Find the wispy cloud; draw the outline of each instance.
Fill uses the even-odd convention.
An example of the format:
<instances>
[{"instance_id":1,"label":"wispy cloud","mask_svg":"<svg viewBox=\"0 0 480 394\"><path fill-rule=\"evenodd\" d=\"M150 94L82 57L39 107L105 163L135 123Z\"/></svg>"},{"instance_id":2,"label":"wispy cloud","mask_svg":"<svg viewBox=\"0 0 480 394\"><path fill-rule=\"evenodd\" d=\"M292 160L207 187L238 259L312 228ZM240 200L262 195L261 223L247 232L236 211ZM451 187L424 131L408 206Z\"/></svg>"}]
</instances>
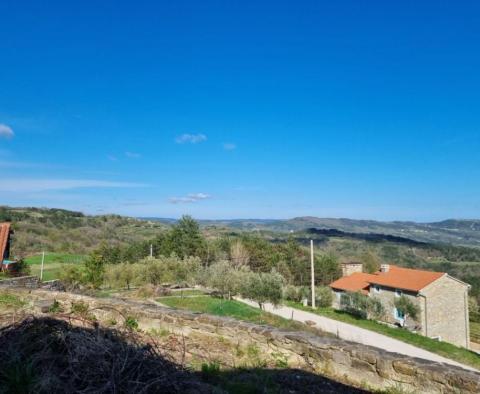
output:
<instances>
[{"instance_id":1,"label":"wispy cloud","mask_svg":"<svg viewBox=\"0 0 480 394\"><path fill-rule=\"evenodd\" d=\"M224 149L228 151L235 150L237 148L236 144L232 143L224 143L223 146Z\"/></svg>"},{"instance_id":2,"label":"wispy cloud","mask_svg":"<svg viewBox=\"0 0 480 394\"><path fill-rule=\"evenodd\" d=\"M107 159L111 161L118 161L118 158L116 156L112 155L107 155Z\"/></svg>"},{"instance_id":3,"label":"wispy cloud","mask_svg":"<svg viewBox=\"0 0 480 394\"><path fill-rule=\"evenodd\" d=\"M138 183L109 181L101 180L79 179L0 179L0 192L41 192L55 190L64 190L86 188L134 188L145 187L149 185Z\"/></svg>"},{"instance_id":4,"label":"wispy cloud","mask_svg":"<svg viewBox=\"0 0 480 394\"><path fill-rule=\"evenodd\" d=\"M203 134L182 134L175 139L176 144L184 144L188 143L195 144L203 142L207 140L207 136Z\"/></svg>"},{"instance_id":5,"label":"wispy cloud","mask_svg":"<svg viewBox=\"0 0 480 394\"><path fill-rule=\"evenodd\" d=\"M64 166L44 163L27 162L8 160L0 160L0 168L15 168L19 169L24 168L31 168L54 169L64 169L68 167Z\"/></svg>"},{"instance_id":6,"label":"wispy cloud","mask_svg":"<svg viewBox=\"0 0 480 394\"><path fill-rule=\"evenodd\" d=\"M0 138L4 138L9 139L14 137L14 133L12 129L12 128L5 124L1 124L0 122Z\"/></svg>"},{"instance_id":7,"label":"wispy cloud","mask_svg":"<svg viewBox=\"0 0 480 394\"><path fill-rule=\"evenodd\" d=\"M127 151L126 153L125 151L125 155L127 158L136 159L137 159L141 157L141 154L133 152L131 152Z\"/></svg>"},{"instance_id":8,"label":"wispy cloud","mask_svg":"<svg viewBox=\"0 0 480 394\"><path fill-rule=\"evenodd\" d=\"M207 194L203 193L197 193L193 194L188 194L187 196L181 197L171 197L169 200L170 203L174 204L189 203L193 203L211 198L211 196Z\"/></svg>"}]
</instances>

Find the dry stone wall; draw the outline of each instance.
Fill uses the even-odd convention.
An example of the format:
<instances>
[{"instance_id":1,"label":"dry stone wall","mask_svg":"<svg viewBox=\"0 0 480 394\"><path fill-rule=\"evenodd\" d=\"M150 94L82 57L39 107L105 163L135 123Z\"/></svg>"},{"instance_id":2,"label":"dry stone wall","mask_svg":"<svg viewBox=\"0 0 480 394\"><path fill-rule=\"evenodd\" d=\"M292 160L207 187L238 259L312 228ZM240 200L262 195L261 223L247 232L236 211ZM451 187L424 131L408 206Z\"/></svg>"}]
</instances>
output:
<instances>
[{"instance_id":1,"label":"dry stone wall","mask_svg":"<svg viewBox=\"0 0 480 394\"><path fill-rule=\"evenodd\" d=\"M342 382L375 389L401 388L407 392L424 393L480 393L480 374L463 369L387 352L380 349L350 342L327 336L320 336L304 332L285 331L267 326L258 325L227 318L170 309L151 303L117 299L100 299L67 293L42 290L34 290L24 294L35 304L41 305L47 300L60 302L66 310L74 303L82 302L88 305L92 313L102 322L117 321L120 317L133 316L138 322L140 330L159 332L163 330L194 339L193 343L202 344L217 343L210 349L213 353L219 343L223 344L221 351L224 360L230 351L232 361L241 347L254 345L258 353L266 357L282 354L284 364L291 368L299 368L334 378Z\"/></svg>"}]
</instances>

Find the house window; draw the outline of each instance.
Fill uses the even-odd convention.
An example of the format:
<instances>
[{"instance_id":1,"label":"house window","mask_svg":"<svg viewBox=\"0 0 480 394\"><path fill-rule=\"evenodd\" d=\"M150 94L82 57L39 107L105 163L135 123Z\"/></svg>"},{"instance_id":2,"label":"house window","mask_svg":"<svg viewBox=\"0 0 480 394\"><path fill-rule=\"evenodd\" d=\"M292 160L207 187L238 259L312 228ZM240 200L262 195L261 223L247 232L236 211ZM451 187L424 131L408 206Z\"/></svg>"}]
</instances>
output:
<instances>
[{"instance_id":1,"label":"house window","mask_svg":"<svg viewBox=\"0 0 480 394\"><path fill-rule=\"evenodd\" d=\"M394 308L394 316L396 320L400 320L403 321L405 319L405 315L404 315L403 311L399 310L396 308Z\"/></svg>"},{"instance_id":2,"label":"house window","mask_svg":"<svg viewBox=\"0 0 480 394\"><path fill-rule=\"evenodd\" d=\"M396 289L395 292L395 296L397 297L401 297L403 294L404 293L400 290Z\"/></svg>"},{"instance_id":3,"label":"house window","mask_svg":"<svg viewBox=\"0 0 480 394\"><path fill-rule=\"evenodd\" d=\"M376 293L380 293L381 291L381 290L380 286L376 285L374 285L374 292Z\"/></svg>"}]
</instances>

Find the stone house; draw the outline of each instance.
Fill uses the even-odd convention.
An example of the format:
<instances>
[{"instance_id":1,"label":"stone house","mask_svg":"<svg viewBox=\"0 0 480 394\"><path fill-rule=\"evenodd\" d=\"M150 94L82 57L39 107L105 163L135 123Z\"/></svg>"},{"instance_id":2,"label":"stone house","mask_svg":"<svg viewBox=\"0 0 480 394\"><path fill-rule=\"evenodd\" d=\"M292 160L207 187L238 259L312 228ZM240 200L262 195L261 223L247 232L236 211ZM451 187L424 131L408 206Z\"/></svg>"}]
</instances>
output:
<instances>
[{"instance_id":1,"label":"stone house","mask_svg":"<svg viewBox=\"0 0 480 394\"><path fill-rule=\"evenodd\" d=\"M346 263L342 265L343 277L331 283L330 286L334 294L333 308L341 309L341 295L346 292L359 292L369 297L375 297L382 302L385 312L382 321L392 325L404 326L413 331L425 336L454 344L468 349L470 344L468 301L469 285L443 272L435 272L404 268L393 265L383 264L378 272L371 274L363 273L361 263ZM404 316L395 306L395 300L404 295L418 307L420 312L415 320Z\"/></svg>"}]
</instances>

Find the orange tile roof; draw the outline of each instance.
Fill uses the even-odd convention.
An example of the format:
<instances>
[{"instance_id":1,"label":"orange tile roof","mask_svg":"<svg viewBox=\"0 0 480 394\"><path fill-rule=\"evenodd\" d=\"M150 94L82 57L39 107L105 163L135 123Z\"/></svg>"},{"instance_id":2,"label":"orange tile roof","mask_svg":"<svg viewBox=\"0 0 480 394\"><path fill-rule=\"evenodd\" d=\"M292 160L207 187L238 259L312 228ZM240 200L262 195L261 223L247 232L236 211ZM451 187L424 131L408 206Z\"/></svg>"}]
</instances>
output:
<instances>
[{"instance_id":1,"label":"orange tile roof","mask_svg":"<svg viewBox=\"0 0 480 394\"><path fill-rule=\"evenodd\" d=\"M10 233L10 223L0 223L0 262L3 261L5 254L6 249Z\"/></svg>"},{"instance_id":2,"label":"orange tile roof","mask_svg":"<svg viewBox=\"0 0 480 394\"><path fill-rule=\"evenodd\" d=\"M388 272L378 272L372 275L369 280L369 283L376 284L387 287L418 292L431 283L445 275L445 273L403 268L391 264Z\"/></svg>"},{"instance_id":3,"label":"orange tile roof","mask_svg":"<svg viewBox=\"0 0 480 394\"><path fill-rule=\"evenodd\" d=\"M365 273L356 272L348 276L343 277L331 283L330 286L331 288L339 290L355 292L359 291L365 294L369 293L367 292L370 285L370 281L374 275Z\"/></svg>"}]
</instances>

